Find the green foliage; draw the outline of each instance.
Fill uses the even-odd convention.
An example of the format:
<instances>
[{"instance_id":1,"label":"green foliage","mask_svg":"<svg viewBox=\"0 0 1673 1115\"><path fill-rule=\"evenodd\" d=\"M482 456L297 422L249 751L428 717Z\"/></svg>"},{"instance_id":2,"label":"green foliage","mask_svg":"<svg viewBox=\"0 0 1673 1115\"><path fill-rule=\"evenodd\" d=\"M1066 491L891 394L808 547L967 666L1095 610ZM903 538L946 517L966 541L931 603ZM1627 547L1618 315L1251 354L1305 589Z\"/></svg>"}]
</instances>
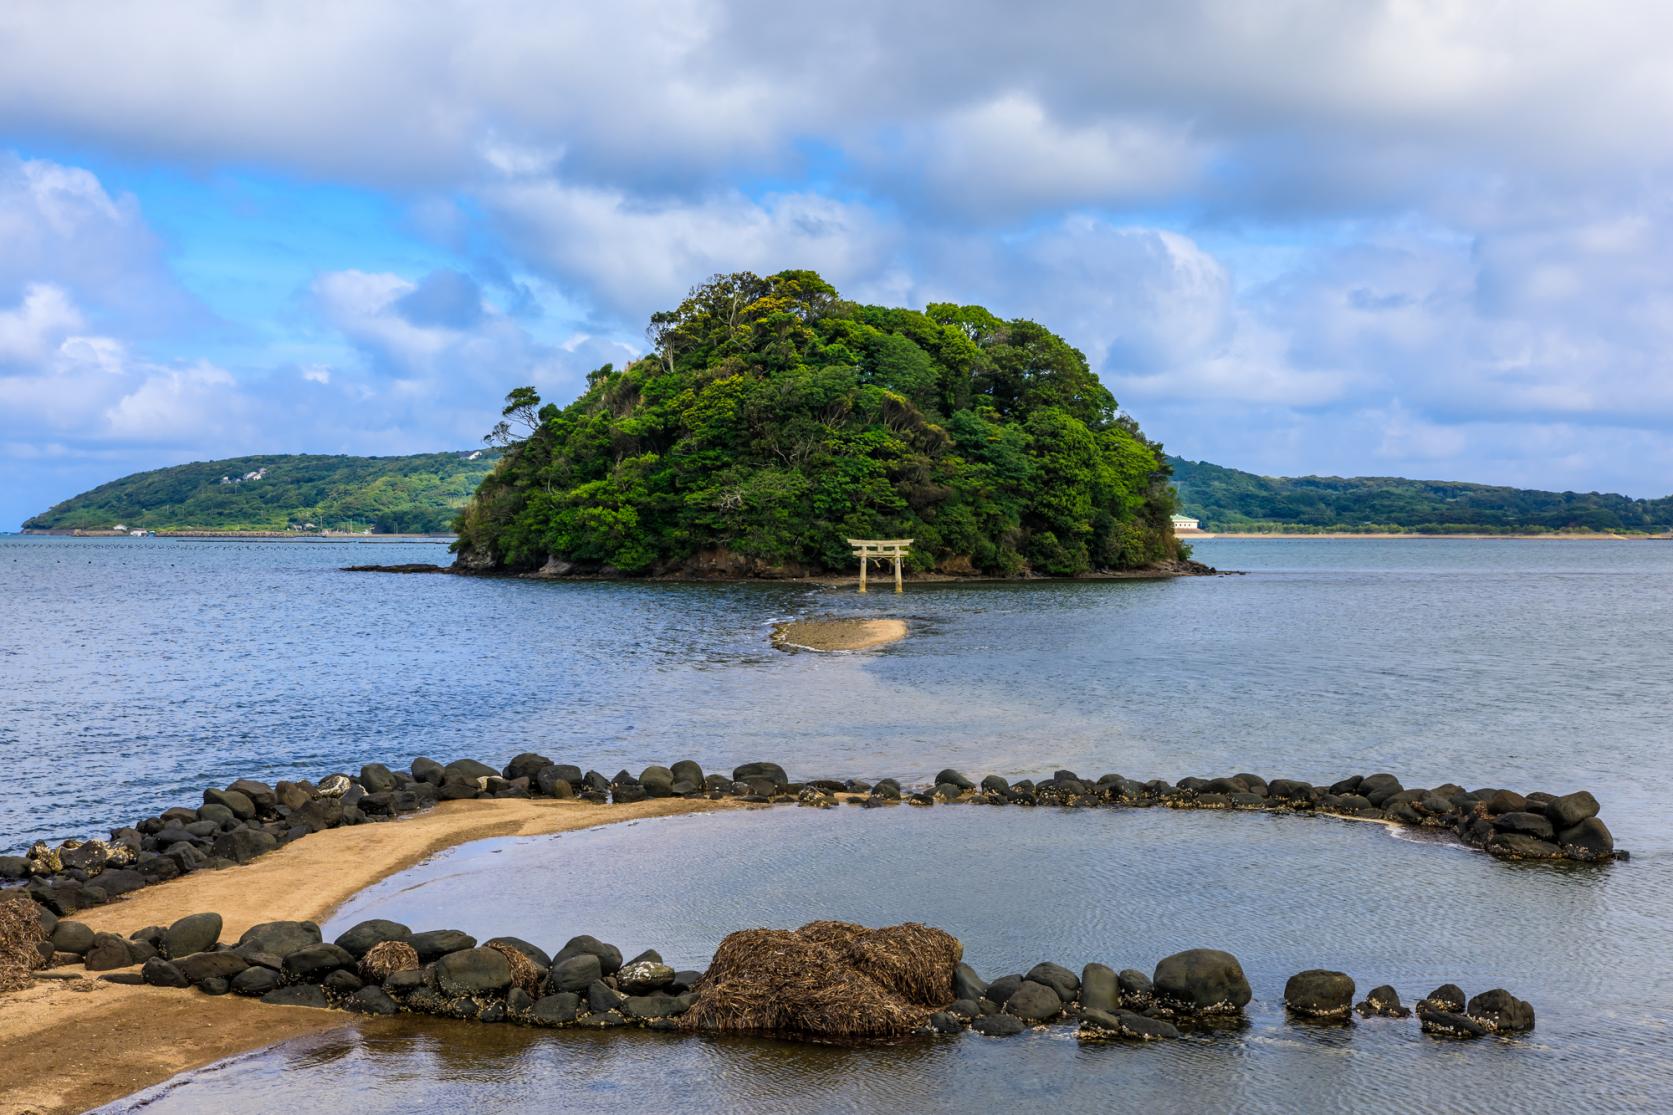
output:
<instances>
[{"instance_id":1,"label":"green foliage","mask_svg":"<svg viewBox=\"0 0 1673 1115\"><path fill-rule=\"evenodd\" d=\"M195 463L139 473L93 488L25 522L25 529L108 529L116 524L149 529L251 530L272 531L310 522L321 528L371 529L378 533L433 533L446 531L480 481L494 467L498 454L484 450L474 461L466 453L439 453L399 457L361 457L314 455L265 455Z\"/></svg>"},{"instance_id":2,"label":"green foliage","mask_svg":"<svg viewBox=\"0 0 1673 1115\"><path fill-rule=\"evenodd\" d=\"M1204 530L1278 532L1543 533L1573 531L1661 533L1673 529L1673 497L1647 501L1600 493L1550 492L1454 482L1421 481L1383 477L1342 478L1330 477L1271 478L1200 462L1170 458L1183 512L1200 519Z\"/></svg>"},{"instance_id":3,"label":"green foliage","mask_svg":"<svg viewBox=\"0 0 1673 1115\"><path fill-rule=\"evenodd\" d=\"M698 558L724 553L753 568L817 571L853 569L848 537L914 537L911 567L963 572L1068 574L1143 566L1179 553L1168 522L1174 501L1161 451L1123 416L1078 351L1034 321L1002 321L983 308L936 304L923 311L851 304L812 271L791 271L765 278L747 273L718 276L695 288L678 308L653 315L647 333L653 353L620 370L607 366L589 375L586 393L567 407L542 406L529 387L507 397L506 415L539 415L532 434L513 443L458 521L459 549L507 568L536 567L550 557L630 573L673 571Z\"/></svg>"}]
</instances>

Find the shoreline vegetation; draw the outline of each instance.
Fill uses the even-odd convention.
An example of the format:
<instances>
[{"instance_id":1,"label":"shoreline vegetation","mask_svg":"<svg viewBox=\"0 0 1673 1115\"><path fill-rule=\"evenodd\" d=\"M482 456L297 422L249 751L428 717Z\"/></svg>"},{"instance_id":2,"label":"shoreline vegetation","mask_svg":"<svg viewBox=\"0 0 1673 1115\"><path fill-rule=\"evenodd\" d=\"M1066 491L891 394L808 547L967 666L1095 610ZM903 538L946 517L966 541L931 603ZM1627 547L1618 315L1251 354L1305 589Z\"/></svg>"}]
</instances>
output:
<instances>
[{"instance_id":1,"label":"shoreline vegetation","mask_svg":"<svg viewBox=\"0 0 1673 1115\"><path fill-rule=\"evenodd\" d=\"M920 310L853 304L812 271L784 271L766 278L745 272L713 277L674 309L652 315L648 333L654 351L620 369L607 364L590 373L583 395L565 407L542 402L532 386L513 389L491 438L504 452L455 523L457 563L474 570L641 576L790 577L826 574L852 568L852 538L911 539L907 573L1064 576L1139 569L1189 557L1171 530L1175 500L1163 454L1092 373L1083 354L1038 322L1000 319L981 307L939 303Z\"/></svg>"}]
</instances>

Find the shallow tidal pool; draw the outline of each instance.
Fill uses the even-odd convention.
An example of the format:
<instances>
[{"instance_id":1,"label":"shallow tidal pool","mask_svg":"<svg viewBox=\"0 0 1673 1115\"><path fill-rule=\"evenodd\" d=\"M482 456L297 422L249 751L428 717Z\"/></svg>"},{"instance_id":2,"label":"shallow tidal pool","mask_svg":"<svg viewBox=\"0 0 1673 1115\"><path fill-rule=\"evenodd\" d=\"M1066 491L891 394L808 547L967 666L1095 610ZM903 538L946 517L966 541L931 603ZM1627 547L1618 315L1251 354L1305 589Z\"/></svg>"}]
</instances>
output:
<instances>
[{"instance_id":1,"label":"shallow tidal pool","mask_svg":"<svg viewBox=\"0 0 1673 1115\"><path fill-rule=\"evenodd\" d=\"M967 960L987 979L1046 960L1150 969L1165 954L1195 946L1226 948L1240 958L1256 995L1245 1028L1140 1047L1080 1046L1068 1025L997 1040L971 1034L859 1049L642 1032L552 1031L413 1018L363 1022L192 1072L106 1109L163 1112L563 1110L854 1110L967 1111L985 1105L1048 1105L1052 1110L1345 1111L1374 1103L1392 1110L1665 1111L1672 1082L1673 971L1663 915L1670 878L1658 858L1600 867L1513 865L1437 841L1343 820L1236 813L903 806L886 810L781 808L666 818L555 836L484 841L450 851L361 893L325 925L327 939L365 917L390 917L412 926L524 937L552 951L576 933L591 933L631 954L654 947L675 967L701 967L726 932L753 926L791 927L825 916L879 925L913 919L950 930L964 942ZM1422 1036L1415 1020L1365 1020L1344 1028L1287 1022L1280 997L1287 976L1312 966L1344 969L1364 991L1391 982L1407 1003L1446 981L1472 994L1501 985L1535 1005L1539 1028L1522 1038L1449 1043Z\"/></svg>"}]
</instances>

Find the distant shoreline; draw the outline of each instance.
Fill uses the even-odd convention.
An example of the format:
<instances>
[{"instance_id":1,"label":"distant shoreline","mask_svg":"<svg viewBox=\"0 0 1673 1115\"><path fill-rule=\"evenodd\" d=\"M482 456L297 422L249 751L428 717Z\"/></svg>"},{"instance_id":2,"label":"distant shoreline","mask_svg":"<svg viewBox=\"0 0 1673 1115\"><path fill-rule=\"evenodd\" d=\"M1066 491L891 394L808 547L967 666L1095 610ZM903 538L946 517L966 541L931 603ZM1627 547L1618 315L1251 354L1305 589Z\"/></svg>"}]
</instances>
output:
<instances>
[{"instance_id":1,"label":"distant shoreline","mask_svg":"<svg viewBox=\"0 0 1673 1115\"><path fill-rule=\"evenodd\" d=\"M1560 532L1548 533L1430 533L1408 532L1223 532L1202 531L1177 534L1180 540L1187 543L1200 539L1277 540L1306 539L1335 539L1494 540L1589 541L1645 542L1673 540L1673 534L1645 534Z\"/></svg>"},{"instance_id":2,"label":"distant shoreline","mask_svg":"<svg viewBox=\"0 0 1673 1115\"><path fill-rule=\"evenodd\" d=\"M417 542L452 543L457 537L450 533L399 533L365 534L341 532L325 532L182 530L139 528L147 531L146 537L169 539L254 541L320 541L343 542ZM71 538L127 538L136 536L126 532L80 529L27 529L16 532L21 535Z\"/></svg>"}]
</instances>

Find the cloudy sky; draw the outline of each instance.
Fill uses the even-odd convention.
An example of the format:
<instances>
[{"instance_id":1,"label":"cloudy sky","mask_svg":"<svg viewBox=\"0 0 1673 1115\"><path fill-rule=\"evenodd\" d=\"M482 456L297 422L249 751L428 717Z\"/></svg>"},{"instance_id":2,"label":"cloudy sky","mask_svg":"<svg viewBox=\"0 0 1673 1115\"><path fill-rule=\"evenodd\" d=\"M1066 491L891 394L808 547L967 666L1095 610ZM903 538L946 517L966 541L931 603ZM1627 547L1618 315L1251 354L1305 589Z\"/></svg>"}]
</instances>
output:
<instances>
[{"instance_id":1,"label":"cloudy sky","mask_svg":"<svg viewBox=\"0 0 1673 1115\"><path fill-rule=\"evenodd\" d=\"M1655 2L1173 2L772 4L707 0L593 3L97 3L15 0L0 9L0 530L86 487L140 468L253 452L409 453L477 445L506 389L527 382L566 402L592 367L639 351L645 318L715 271L815 267L854 298L900 305L954 299L1045 322L1081 348L1127 410L1172 452L1265 473L1394 474L1660 496L1673 491L1673 9Z\"/></svg>"}]
</instances>

